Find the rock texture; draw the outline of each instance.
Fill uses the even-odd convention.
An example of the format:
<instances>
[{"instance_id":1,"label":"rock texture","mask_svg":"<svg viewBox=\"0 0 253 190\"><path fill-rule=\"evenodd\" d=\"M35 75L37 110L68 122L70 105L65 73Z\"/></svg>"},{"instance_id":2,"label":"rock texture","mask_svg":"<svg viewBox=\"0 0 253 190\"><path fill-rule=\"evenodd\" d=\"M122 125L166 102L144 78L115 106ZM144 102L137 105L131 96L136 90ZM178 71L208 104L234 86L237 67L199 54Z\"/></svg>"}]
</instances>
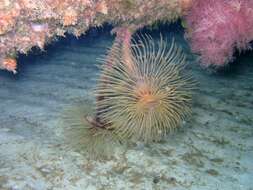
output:
<instances>
[{"instance_id":1,"label":"rock texture","mask_svg":"<svg viewBox=\"0 0 253 190\"><path fill-rule=\"evenodd\" d=\"M46 44L53 40L58 36L64 36L66 32L71 33L78 37L91 27L99 27L105 22L110 23L116 26L135 26L136 29L159 21L172 21L180 17L189 6L191 1L189 0L131 0L35 0L0 0L0 69L6 69L15 73L17 65L15 59L18 53L28 54L32 47L38 47L42 50Z\"/></svg>"}]
</instances>

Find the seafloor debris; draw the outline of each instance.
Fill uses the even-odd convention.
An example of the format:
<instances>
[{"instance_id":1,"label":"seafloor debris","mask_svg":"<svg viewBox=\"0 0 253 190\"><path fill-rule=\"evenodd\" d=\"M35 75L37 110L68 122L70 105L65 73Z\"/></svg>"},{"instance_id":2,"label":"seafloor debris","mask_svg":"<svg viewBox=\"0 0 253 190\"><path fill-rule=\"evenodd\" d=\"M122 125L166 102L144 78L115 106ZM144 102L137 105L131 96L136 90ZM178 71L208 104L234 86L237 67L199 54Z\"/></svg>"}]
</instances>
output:
<instances>
[{"instance_id":1,"label":"seafloor debris","mask_svg":"<svg viewBox=\"0 0 253 190\"><path fill-rule=\"evenodd\" d=\"M65 32L71 33L77 36L83 35L88 28L101 26L105 22L118 26L127 25L138 25L139 27L151 24L159 20L168 21L172 21L180 17L189 6L191 0L134 0L35 0L0 0L0 68L12 71L10 67L6 68L3 63L6 58L18 52L27 54L32 47L37 46L42 49L46 43L48 43L56 36L64 36Z\"/></svg>"}]
</instances>

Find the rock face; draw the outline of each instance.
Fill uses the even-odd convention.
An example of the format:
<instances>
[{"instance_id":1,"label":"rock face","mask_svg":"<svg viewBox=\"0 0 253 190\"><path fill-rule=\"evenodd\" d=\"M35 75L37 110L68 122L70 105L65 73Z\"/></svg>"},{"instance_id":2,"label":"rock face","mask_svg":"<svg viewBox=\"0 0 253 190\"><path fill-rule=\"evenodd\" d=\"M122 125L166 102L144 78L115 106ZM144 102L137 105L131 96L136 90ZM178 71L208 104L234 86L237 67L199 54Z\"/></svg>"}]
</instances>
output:
<instances>
[{"instance_id":1,"label":"rock face","mask_svg":"<svg viewBox=\"0 0 253 190\"><path fill-rule=\"evenodd\" d=\"M182 17L186 19L186 27L187 35L194 53L200 54L201 58L201 62L203 66L223 66L233 60L233 54L236 49L240 51L250 48L249 44L253 38L253 0L211 0L207 2L202 0L35 0L0 0L0 69L4 69L16 73L17 64L16 60L18 52L26 54L30 51L32 47L38 47L42 50L45 45L59 36L63 36L67 33L71 33L78 37L83 34L91 27L98 27L105 23L109 23L117 27L130 27L136 30L144 26L153 24L159 21L166 22L170 22Z\"/></svg>"},{"instance_id":2,"label":"rock face","mask_svg":"<svg viewBox=\"0 0 253 190\"><path fill-rule=\"evenodd\" d=\"M65 33L71 33L78 37L85 32L88 28L101 26L105 22L110 23L116 26L124 26L133 25L137 28L159 21L172 21L180 17L189 6L191 0L158 0L75 0L0 0L0 69L6 69L10 71L16 72L16 66L3 64L16 58L17 52L27 54L31 48L36 46L43 50L44 45L55 39L56 36L64 36Z\"/></svg>"}]
</instances>

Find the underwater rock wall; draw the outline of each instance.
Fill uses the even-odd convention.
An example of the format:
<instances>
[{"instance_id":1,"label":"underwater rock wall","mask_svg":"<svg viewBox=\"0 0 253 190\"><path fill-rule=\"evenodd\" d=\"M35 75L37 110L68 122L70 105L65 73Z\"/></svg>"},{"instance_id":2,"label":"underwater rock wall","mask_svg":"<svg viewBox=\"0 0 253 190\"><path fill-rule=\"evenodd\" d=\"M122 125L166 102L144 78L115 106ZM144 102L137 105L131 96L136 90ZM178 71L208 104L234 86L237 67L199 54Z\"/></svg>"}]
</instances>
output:
<instances>
[{"instance_id":1,"label":"underwater rock wall","mask_svg":"<svg viewBox=\"0 0 253 190\"><path fill-rule=\"evenodd\" d=\"M17 53L27 54L31 49L31 48L36 46L42 49L48 43L53 40L58 36L64 36L66 32L71 33L78 37L91 27L99 27L105 22L110 23L116 26L124 26L129 25L136 26L133 28L139 28L143 26L151 24L158 21L171 21L175 20L183 14L190 4L191 0L133 0L35 0L0 0L0 69L4 69L16 73L17 63L16 61Z\"/></svg>"},{"instance_id":2,"label":"underwater rock wall","mask_svg":"<svg viewBox=\"0 0 253 190\"><path fill-rule=\"evenodd\" d=\"M83 34L91 27L98 27L105 23L109 23L117 27L128 27L134 31L145 26L154 24L158 22L171 22L181 18L185 19L186 36L190 43L193 53L200 54L200 62L202 66L213 66L218 67L226 65L233 60L235 51L243 51L251 48L250 42L253 40L253 0L212 0L208 1L202 0L35 0L0 0L0 69L5 69L16 74L17 64L16 60L18 53L26 54L34 47L44 48L45 44L49 43L53 40L57 39L57 36L65 36L66 33L71 33L78 37Z\"/></svg>"}]
</instances>

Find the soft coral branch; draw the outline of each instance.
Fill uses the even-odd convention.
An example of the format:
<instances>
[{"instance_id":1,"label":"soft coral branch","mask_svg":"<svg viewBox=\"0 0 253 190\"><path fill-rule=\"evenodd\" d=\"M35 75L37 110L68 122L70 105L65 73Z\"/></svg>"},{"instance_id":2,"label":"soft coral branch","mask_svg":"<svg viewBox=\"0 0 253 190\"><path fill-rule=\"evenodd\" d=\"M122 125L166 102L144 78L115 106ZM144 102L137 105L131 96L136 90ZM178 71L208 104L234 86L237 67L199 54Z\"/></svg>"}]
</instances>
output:
<instances>
[{"instance_id":1,"label":"soft coral branch","mask_svg":"<svg viewBox=\"0 0 253 190\"><path fill-rule=\"evenodd\" d=\"M187 35L190 40L193 52L197 53L201 55L201 61L202 65L207 66L211 65L220 66L224 65L233 60L233 54L236 49L240 51L244 50L249 48L249 44L253 39L253 0L211 0L207 1L199 0L195 0L193 4L186 17L188 31Z\"/></svg>"}]
</instances>

